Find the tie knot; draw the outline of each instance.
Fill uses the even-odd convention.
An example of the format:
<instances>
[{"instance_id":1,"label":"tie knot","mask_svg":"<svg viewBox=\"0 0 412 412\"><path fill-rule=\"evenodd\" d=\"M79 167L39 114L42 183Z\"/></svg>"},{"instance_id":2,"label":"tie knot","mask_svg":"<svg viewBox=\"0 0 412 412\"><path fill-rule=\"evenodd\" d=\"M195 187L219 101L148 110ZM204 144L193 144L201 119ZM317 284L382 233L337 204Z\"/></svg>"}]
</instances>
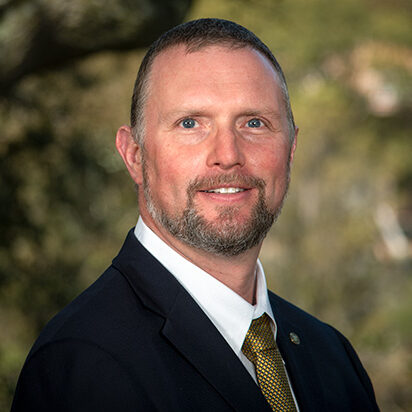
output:
<instances>
[{"instance_id":1,"label":"tie knot","mask_svg":"<svg viewBox=\"0 0 412 412\"><path fill-rule=\"evenodd\" d=\"M253 320L246 335L242 348L242 352L245 354L247 358L253 362L258 352L259 352L275 348L276 346L273 334L270 323L270 318L266 313L257 319Z\"/></svg>"}]
</instances>

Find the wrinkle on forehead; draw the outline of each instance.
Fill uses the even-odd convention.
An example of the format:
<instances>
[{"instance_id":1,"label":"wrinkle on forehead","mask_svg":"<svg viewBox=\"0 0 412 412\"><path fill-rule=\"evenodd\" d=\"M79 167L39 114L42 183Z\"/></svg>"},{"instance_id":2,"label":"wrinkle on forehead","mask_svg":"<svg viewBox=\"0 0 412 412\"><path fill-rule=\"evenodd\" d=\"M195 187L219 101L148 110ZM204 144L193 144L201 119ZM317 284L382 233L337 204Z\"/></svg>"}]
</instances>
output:
<instances>
[{"instance_id":1,"label":"wrinkle on forehead","mask_svg":"<svg viewBox=\"0 0 412 412\"><path fill-rule=\"evenodd\" d=\"M220 45L207 46L195 51L188 51L186 45L179 45L168 48L163 51L154 59L150 73L150 83L157 81L162 79L164 75L177 74L183 69L187 69L187 63L190 63L192 67L201 62L205 64L209 64L208 69L211 75L213 72L226 73L230 79L234 70L238 71L242 71L253 62L257 69L262 71L264 65L264 71L271 74L277 83L280 84L279 77L271 63L262 53L250 47L230 48ZM225 67L221 65L219 60L224 59L226 55L229 61L230 57L239 53L244 54L244 62L237 61L236 67ZM202 72L204 65L199 65L198 72ZM193 69L191 76L196 75L196 73ZM220 55L218 60L217 55Z\"/></svg>"},{"instance_id":2,"label":"wrinkle on forehead","mask_svg":"<svg viewBox=\"0 0 412 412\"><path fill-rule=\"evenodd\" d=\"M224 94L227 90L236 98L236 89L252 83L251 92L255 89L262 93L268 92L268 87L272 92L274 88L281 93L278 76L271 64L260 52L250 48L245 48L234 50L219 46L210 46L199 51L187 54L183 46L175 46L158 55L153 63L150 78L150 90L158 89L162 94L167 94L169 89L174 89L177 82L183 93L189 91L184 89L186 81L191 87L192 94L191 98L196 99L196 80L199 88L208 87L209 93Z\"/></svg>"}]
</instances>

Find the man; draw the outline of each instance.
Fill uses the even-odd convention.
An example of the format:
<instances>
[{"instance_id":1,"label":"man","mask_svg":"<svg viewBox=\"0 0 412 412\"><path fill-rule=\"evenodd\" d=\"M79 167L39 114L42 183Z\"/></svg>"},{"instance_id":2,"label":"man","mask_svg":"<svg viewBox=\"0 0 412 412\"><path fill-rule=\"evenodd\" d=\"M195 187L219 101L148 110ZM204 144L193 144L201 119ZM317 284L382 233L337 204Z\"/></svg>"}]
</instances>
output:
<instances>
[{"instance_id":1,"label":"man","mask_svg":"<svg viewBox=\"0 0 412 412\"><path fill-rule=\"evenodd\" d=\"M131 127L122 126L117 133L116 145L138 190L140 217L135 229L130 232L121 251L107 270L96 282L50 322L33 347L20 376L13 405L13 411L104 411L108 410L131 411L373 411L378 409L370 381L350 344L340 333L268 291L258 256L264 237L279 213L288 188L290 167L296 146L297 133L281 68L267 47L248 30L231 22L215 19L204 19L183 24L171 30L154 43L143 60L133 94Z\"/></svg>"}]
</instances>

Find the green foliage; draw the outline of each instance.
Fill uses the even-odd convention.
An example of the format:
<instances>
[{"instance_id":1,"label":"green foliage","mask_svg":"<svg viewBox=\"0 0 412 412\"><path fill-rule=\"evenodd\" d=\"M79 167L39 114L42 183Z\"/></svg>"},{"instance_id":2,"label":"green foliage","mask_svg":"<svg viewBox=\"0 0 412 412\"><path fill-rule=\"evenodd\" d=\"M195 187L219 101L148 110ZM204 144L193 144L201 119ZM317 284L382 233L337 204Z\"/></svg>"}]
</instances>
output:
<instances>
[{"instance_id":1,"label":"green foliage","mask_svg":"<svg viewBox=\"0 0 412 412\"><path fill-rule=\"evenodd\" d=\"M289 197L281 217L263 245L262 258L271 289L341 330L353 342L373 381L381 409L387 411L411 411L412 345L411 262L412 212L411 112L412 56L411 3L403 0L392 1L348 0L331 4L325 0L207 0L197 0L187 19L210 16L232 19L251 29L273 49L287 76L296 121L300 128ZM136 52L121 53L101 53L55 71L24 78L9 98L0 102L0 232L0 410L8 408L18 374L32 341L47 320L101 273L118 250L126 232L136 222L137 210L133 186L114 150L114 134L118 126L128 122L129 100L140 57Z\"/></svg>"}]
</instances>

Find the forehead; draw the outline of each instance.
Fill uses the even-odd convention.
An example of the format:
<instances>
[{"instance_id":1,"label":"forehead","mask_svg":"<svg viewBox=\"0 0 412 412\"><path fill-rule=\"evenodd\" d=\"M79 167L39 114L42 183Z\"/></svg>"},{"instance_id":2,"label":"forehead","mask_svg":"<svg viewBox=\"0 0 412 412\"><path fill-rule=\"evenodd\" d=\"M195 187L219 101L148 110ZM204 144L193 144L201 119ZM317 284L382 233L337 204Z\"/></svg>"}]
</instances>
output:
<instances>
[{"instance_id":1,"label":"forehead","mask_svg":"<svg viewBox=\"0 0 412 412\"><path fill-rule=\"evenodd\" d=\"M180 45L165 50L155 58L148 80L147 96L144 109L146 119L151 115L160 118L177 111L207 112L211 114L224 113L234 116L239 113L269 111L278 113L282 118L286 117L283 95L277 73L269 60L257 50L247 47L234 49L223 46L208 46L193 52L187 52L186 46Z\"/></svg>"},{"instance_id":2,"label":"forehead","mask_svg":"<svg viewBox=\"0 0 412 412\"><path fill-rule=\"evenodd\" d=\"M216 45L206 46L196 51L188 52L186 45L177 45L166 49L156 56L152 64L149 77L150 88L158 86L163 87L166 82L172 82L178 80L194 81L198 80L204 83L213 83L214 80L225 81L246 80L264 82L274 82L279 83L279 78L271 62L260 52L247 46L240 48L232 48L222 45Z\"/></svg>"}]
</instances>

